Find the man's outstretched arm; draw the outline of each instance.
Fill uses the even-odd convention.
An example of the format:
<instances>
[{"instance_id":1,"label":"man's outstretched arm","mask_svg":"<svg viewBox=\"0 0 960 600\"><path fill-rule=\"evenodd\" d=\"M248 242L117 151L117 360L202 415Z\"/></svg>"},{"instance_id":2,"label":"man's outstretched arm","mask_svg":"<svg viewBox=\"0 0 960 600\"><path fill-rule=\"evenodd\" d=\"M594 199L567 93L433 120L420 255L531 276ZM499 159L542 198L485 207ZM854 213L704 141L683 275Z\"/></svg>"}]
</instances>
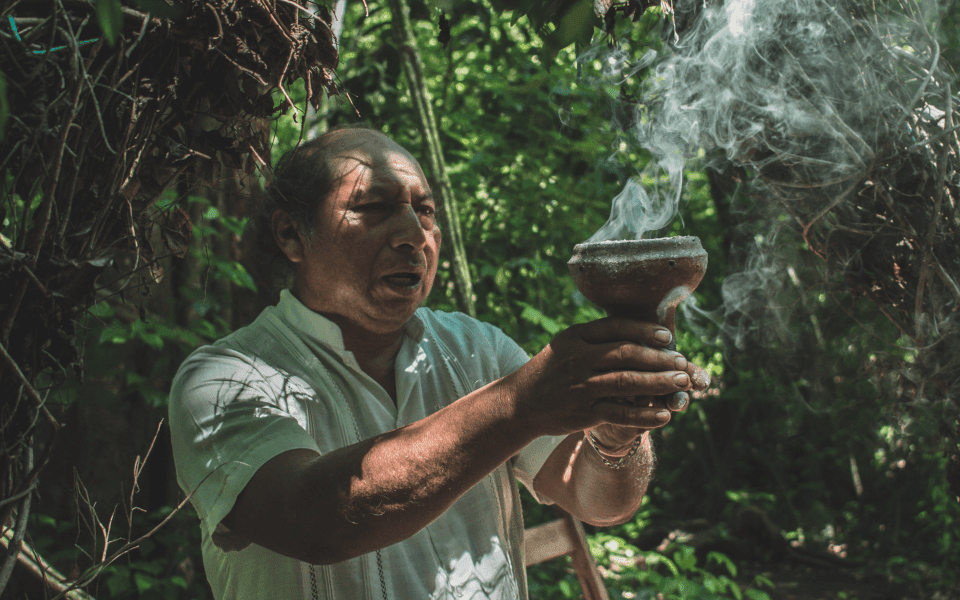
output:
<instances>
[{"instance_id":1,"label":"man's outstretched arm","mask_svg":"<svg viewBox=\"0 0 960 600\"><path fill-rule=\"evenodd\" d=\"M656 330L654 325L619 319L606 319L567 330L517 372L484 387L415 423L324 455L297 449L279 455L260 468L241 493L223 524L252 542L282 554L313 563L335 563L382 548L412 536L443 513L470 488L536 438L545 435L569 435L568 439L548 458L548 463L571 464L573 484L563 484L563 478L547 477L546 495L582 517L593 512L597 522L610 523L629 517L643 495L628 472L612 474L590 447L573 448L585 429L593 428L606 449L618 448L624 434L632 441L638 431L660 426L670 419L649 408L637 408L615 402L614 397L666 394L691 388L687 373L676 370L676 354L647 347ZM595 481L613 490L595 505L588 490ZM613 506L613 498L630 498L622 507ZM630 493L617 492L611 481Z\"/></svg>"}]
</instances>

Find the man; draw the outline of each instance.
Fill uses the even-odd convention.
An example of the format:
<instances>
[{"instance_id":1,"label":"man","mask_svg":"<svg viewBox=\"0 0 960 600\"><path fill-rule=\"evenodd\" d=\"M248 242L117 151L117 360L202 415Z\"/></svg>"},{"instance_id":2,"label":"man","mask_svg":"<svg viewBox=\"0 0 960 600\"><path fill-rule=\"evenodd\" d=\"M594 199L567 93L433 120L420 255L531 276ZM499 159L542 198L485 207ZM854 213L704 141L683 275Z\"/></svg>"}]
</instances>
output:
<instances>
[{"instance_id":1,"label":"man","mask_svg":"<svg viewBox=\"0 0 960 600\"><path fill-rule=\"evenodd\" d=\"M669 422L671 412L653 397L634 405L623 398L672 394L685 406L687 390L706 387L706 374L676 352L662 350L670 341L669 331L653 324L611 318L567 329L532 359L498 329L465 316L421 309L436 274L441 235L435 220L436 205L417 160L387 136L368 128L332 131L281 159L271 191L270 229L277 246L294 268L294 284L251 325L191 355L181 368L171 390L170 423L179 482L201 516L205 571L217 598L310 599L514 599L527 597L522 547L523 529L515 480L519 478L540 502L555 502L585 522L604 526L628 521L639 506L653 465L648 432Z\"/></svg>"}]
</instances>

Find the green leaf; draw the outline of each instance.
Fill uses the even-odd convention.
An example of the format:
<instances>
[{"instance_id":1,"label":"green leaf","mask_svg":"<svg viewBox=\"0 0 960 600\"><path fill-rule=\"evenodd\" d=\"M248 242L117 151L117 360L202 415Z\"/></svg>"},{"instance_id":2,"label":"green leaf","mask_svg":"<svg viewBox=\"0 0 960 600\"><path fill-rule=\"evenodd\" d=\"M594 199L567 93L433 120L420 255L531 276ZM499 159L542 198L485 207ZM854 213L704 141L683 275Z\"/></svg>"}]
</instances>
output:
<instances>
[{"instance_id":1,"label":"green leaf","mask_svg":"<svg viewBox=\"0 0 960 600\"><path fill-rule=\"evenodd\" d=\"M108 342L114 344L125 344L132 336L130 328L123 322L116 320L112 320L102 329L99 342L103 343Z\"/></svg>"},{"instance_id":2,"label":"green leaf","mask_svg":"<svg viewBox=\"0 0 960 600\"><path fill-rule=\"evenodd\" d=\"M671 572L674 578L680 576L680 572L675 563L668 558L656 552L650 552L645 555L645 557L647 564L652 565L660 563L665 564Z\"/></svg>"},{"instance_id":3,"label":"green leaf","mask_svg":"<svg viewBox=\"0 0 960 600\"><path fill-rule=\"evenodd\" d=\"M103 302L99 302L91 307L91 312L98 317L103 318L107 318L111 317L115 314L115 310L105 301Z\"/></svg>"},{"instance_id":4,"label":"green leaf","mask_svg":"<svg viewBox=\"0 0 960 600\"><path fill-rule=\"evenodd\" d=\"M738 584L725 576L720 576L718 580L724 583L726 589L730 591L736 600L742 600L742 593Z\"/></svg>"},{"instance_id":5,"label":"green leaf","mask_svg":"<svg viewBox=\"0 0 960 600\"><path fill-rule=\"evenodd\" d=\"M156 579L147 574L136 572L134 575L134 580L138 591L141 595L151 589L156 583Z\"/></svg>"},{"instance_id":6,"label":"green leaf","mask_svg":"<svg viewBox=\"0 0 960 600\"><path fill-rule=\"evenodd\" d=\"M233 268L231 271L231 281L239 287L251 290L256 291L256 286L252 277L244 267L239 263L233 263Z\"/></svg>"},{"instance_id":7,"label":"green leaf","mask_svg":"<svg viewBox=\"0 0 960 600\"><path fill-rule=\"evenodd\" d=\"M106 577L106 584L110 593L110 597L120 597L130 590L131 586L128 569L124 567L119 567L115 566L110 568L113 572Z\"/></svg>"},{"instance_id":8,"label":"green leaf","mask_svg":"<svg viewBox=\"0 0 960 600\"><path fill-rule=\"evenodd\" d=\"M163 338L155 333L151 332L145 332L140 336L143 341L150 346L160 351L163 347Z\"/></svg>"},{"instance_id":9,"label":"green leaf","mask_svg":"<svg viewBox=\"0 0 960 600\"><path fill-rule=\"evenodd\" d=\"M55 528L57 523L53 517L46 515L34 513L34 515L32 515L40 525L42 525Z\"/></svg>"},{"instance_id":10,"label":"green leaf","mask_svg":"<svg viewBox=\"0 0 960 600\"><path fill-rule=\"evenodd\" d=\"M524 307L520 317L529 322L540 326L550 334L555 335L560 332L563 328L558 322L544 315L538 310L528 304L520 302L519 304Z\"/></svg>"},{"instance_id":11,"label":"green leaf","mask_svg":"<svg viewBox=\"0 0 960 600\"><path fill-rule=\"evenodd\" d=\"M97 0L96 11L97 9L97 20L111 48L115 47L116 39L122 29L123 19L120 0Z\"/></svg>"},{"instance_id":12,"label":"green leaf","mask_svg":"<svg viewBox=\"0 0 960 600\"><path fill-rule=\"evenodd\" d=\"M737 570L735 565L727 556L719 552L714 551L707 553L707 561L708 565L712 560L718 564L725 566L732 577L737 577Z\"/></svg>"},{"instance_id":13,"label":"green leaf","mask_svg":"<svg viewBox=\"0 0 960 600\"><path fill-rule=\"evenodd\" d=\"M694 548L686 546L682 547L673 554L674 561L679 568L685 571L689 571L694 569L697 561Z\"/></svg>"},{"instance_id":14,"label":"green leaf","mask_svg":"<svg viewBox=\"0 0 960 600\"><path fill-rule=\"evenodd\" d=\"M767 587L773 589L777 586L768 578L761 574L754 576L753 585Z\"/></svg>"},{"instance_id":15,"label":"green leaf","mask_svg":"<svg viewBox=\"0 0 960 600\"><path fill-rule=\"evenodd\" d=\"M219 333L214 325L209 320L203 319L196 322L193 326L194 332L203 337L209 340L214 340L220 337Z\"/></svg>"},{"instance_id":16,"label":"green leaf","mask_svg":"<svg viewBox=\"0 0 960 600\"><path fill-rule=\"evenodd\" d=\"M164 342L162 337L158 335L152 326L138 320L131 323L131 328L134 335L148 345L158 350L162 349Z\"/></svg>"},{"instance_id":17,"label":"green leaf","mask_svg":"<svg viewBox=\"0 0 960 600\"><path fill-rule=\"evenodd\" d=\"M144 387L139 390L147 404L156 408L166 408L169 398L167 393L162 391L151 388L146 388Z\"/></svg>"},{"instance_id":18,"label":"green leaf","mask_svg":"<svg viewBox=\"0 0 960 600\"><path fill-rule=\"evenodd\" d=\"M139 561L134 564L134 569L155 576L160 575L164 568L162 563L155 561Z\"/></svg>"},{"instance_id":19,"label":"green leaf","mask_svg":"<svg viewBox=\"0 0 960 600\"><path fill-rule=\"evenodd\" d=\"M249 219L248 217L239 218L227 215L222 215L220 221L224 228L230 232L238 236L242 234Z\"/></svg>"},{"instance_id":20,"label":"green leaf","mask_svg":"<svg viewBox=\"0 0 960 600\"><path fill-rule=\"evenodd\" d=\"M165 340L176 340L180 337L179 332L175 329L164 324L159 322L154 325L154 329L155 333Z\"/></svg>"},{"instance_id":21,"label":"green leaf","mask_svg":"<svg viewBox=\"0 0 960 600\"><path fill-rule=\"evenodd\" d=\"M557 25L557 29L544 39L544 47L540 57L544 65L552 65L560 51L575 43L585 46L589 44L592 38L594 29L597 19L594 13L592 0L581 0L568 9Z\"/></svg>"}]
</instances>

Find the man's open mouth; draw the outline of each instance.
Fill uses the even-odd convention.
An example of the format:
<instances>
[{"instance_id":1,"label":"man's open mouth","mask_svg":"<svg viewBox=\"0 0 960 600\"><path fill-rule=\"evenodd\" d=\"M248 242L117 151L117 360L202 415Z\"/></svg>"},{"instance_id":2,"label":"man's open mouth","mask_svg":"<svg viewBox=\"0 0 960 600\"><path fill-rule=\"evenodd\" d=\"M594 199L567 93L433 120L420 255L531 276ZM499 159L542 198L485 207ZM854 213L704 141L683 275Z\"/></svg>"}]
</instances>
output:
<instances>
[{"instance_id":1,"label":"man's open mouth","mask_svg":"<svg viewBox=\"0 0 960 600\"><path fill-rule=\"evenodd\" d=\"M419 285L421 281L421 276L415 273L397 273L384 276L381 278L393 285L408 288L413 288Z\"/></svg>"}]
</instances>

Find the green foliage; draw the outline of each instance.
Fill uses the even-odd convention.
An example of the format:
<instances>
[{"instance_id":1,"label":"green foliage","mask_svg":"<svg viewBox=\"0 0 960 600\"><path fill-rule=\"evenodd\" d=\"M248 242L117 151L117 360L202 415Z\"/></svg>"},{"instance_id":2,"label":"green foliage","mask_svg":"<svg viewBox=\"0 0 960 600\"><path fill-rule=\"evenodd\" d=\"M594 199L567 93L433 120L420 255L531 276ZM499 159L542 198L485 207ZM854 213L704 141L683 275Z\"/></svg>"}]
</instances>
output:
<instances>
[{"instance_id":1,"label":"green foliage","mask_svg":"<svg viewBox=\"0 0 960 600\"><path fill-rule=\"evenodd\" d=\"M508 24L516 26L524 17L543 44L536 53L547 69L553 66L559 54L573 45L578 52L590 44L598 30L604 28L604 22L596 13L597 4L592 0L524 0L517 2L501 0L490 0L490 6L500 13L513 13ZM457 15L463 12L469 12L472 4L477 4L471 0L428 0L428 4ZM652 12L662 14L658 6ZM651 8L657 3L643 3Z\"/></svg>"},{"instance_id":2,"label":"green foliage","mask_svg":"<svg viewBox=\"0 0 960 600\"><path fill-rule=\"evenodd\" d=\"M815 285L817 262L796 238L777 240L796 247L796 283L783 289L781 313L793 343L774 342L751 353L726 345L709 323L678 319L678 350L710 372L716 386L655 435L659 463L655 480L640 512L626 524L590 533L591 551L605 570L612 597L663 598L764 598L771 585L761 577L739 589L737 559L713 552L699 559L692 548L677 543L663 553L636 545L651 523L698 517L733 523L744 509L761 509L791 541L812 548L833 548L854 558L879 561L889 582L920 581L947 589L957 584L959 508L943 477L945 458L928 429L933 406L895 413L879 397L890 386L889 357L907 356L910 349L884 340L897 339L890 323L870 304ZM603 312L577 296L565 264L574 244L584 240L606 221L610 199L650 160L615 120L629 117L615 101L622 87L599 79L600 65L588 61L577 71L569 43L547 61L541 24L517 16L535 11L535 2L519 3L511 16L484 3L459 2L448 48L441 47L433 21L415 23L428 86L434 99L445 155L461 217L480 318L501 328L531 354L541 350L562 328L603 317ZM116 301L102 301L90 310L102 326L91 330L87 358L91 373L109 373L153 405L163 405L171 370L187 351L225 335L231 328L223 313L228 300L211 282L251 288L250 274L212 249L217 238L243 234L245 221L223 214L203 198L187 200L196 215L191 259L204 266L202 282L182 290L191 307L189 324L178 327L171 315L150 315L146 322L123 315ZM340 84L351 94L353 105L328 99L319 116L325 126L364 120L394 137L416 155L421 144L389 31L389 10L350 2L341 49ZM740 215L714 200L706 171L690 165L679 217L659 235L697 235L709 253L709 269L694 298L699 307L716 308L723 302L722 283L736 265L729 246ZM167 570L153 574L134 560L109 572L103 585L129 598L183 591ZM567 558L529 568L532 599L578 598L580 591ZM650 10L636 25L618 32L636 49L661 48L657 32L662 16ZM291 110L274 130L273 158L299 142L305 117ZM454 305L448 263L443 263L428 306L449 311ZM550 509L536 504L523 492L524 512L528 526L556 518ZM121 353L150 352L149 369L119 372ZM550 31L582 1L576 0L549 15ZM158 542L153 557L188 541ZM303 87L291 86L288 93L303 108ZM644 71L625 84L632 93L640 88ZM172 208L172 194L157 206ZM771 329L775 315L758 327Z\"/></svg>"},{"instance_id":3,"label":"green foliage","mask_svg":"<svg viewBox=\"0 0 960 600\"><path fill-rule=\"evenodd\" d=\"M200 552L200 539L196 514L188 504L153 536L145 539L139 546L109 566L103 566L100 560L101 556L108 556L122 544L122 540L116 539L104 550L102 546L91 546L91 541L77 533L77 523L73 521L58 521L48 516L35 513L31 515L31 529L34 546L52 565L63 573L83 574L97 570L101 574L86 591L97 597L104 597L116 600L169 600L178 598L204 600L213 597L203 576ZM172 508L166 507L134 519L135 535L144 533L157 525L172 512ZM75 540L72 545L64 545L64 539Z\"/></svg>"},{"instance_id":4,"label":"green foliage","mask_svg":"<svg viewBox=\"0 0 960 600\"><path fill-rule=\"evenodd\" d=\"M224 215L205 198L191 195L185 201L186 207L192 207L201 217L192 223L194 241L189 250L189 259L201 268L200 285L181 288L182 300L190 305L188 324L180 325L170 316L145 312L131 313L132 306L117 295L107 296L90 308L86 344L86 358L88 378L115 380L116 385L106 386L96 391L97 401L115 404L128 394L135 394L151 406L162 409L166 406L170 375L185 356L201 345L211 343L231 332L232 328L223 311L230 300L228 295L230 288L256 290L253 279L242 265L209 248L223 235L241 235L249 219ZM134 353L151 356L141 369L133 370L122 358ZM157 204L157 211L173 210L176 195L169 191ZM65 397L76 397L77 393L85 393L83 388L77 391L65 390ZM138 303L142 308L144 300L139 298ZM109 392L113 389L119 390L116 395Z\"/></svg>"},{"instance_id":5,"label":"green foliage","mask_svg":"<svg viewBox=\"0 0 960 600\"><path fill-rule=\"evenodd\" d=\"M112 49L115 45L117 37L123 25L123 15L120 0L97 0L96 5L97 21L107 40Z\"/></svg>"},{"instance_id":6,"label":"green foliage","mask_svg":"<svg viewBox=\"0 0 960 600\"><path fill-rule=\"evenodd\" d=\"M676 544L669 553L640 550L621 537L603 532L590 537L590 551L604 574L605 585L611 598L662 598L672 600L707 600L732 599L769 600L770 596L764 589L773 589L772 583L763 576L755 576L748 586L735 582L739 570L728 557L718 552L709 552L702 566L693 547ZM576 579L557 577L570 568L569 557L530 571L530 597L547 600L575 599L580 597L581 589Z\"/></svg>"},{"instance_id":7,"label":"green foliage","mask_svg":"<svg viewBox=\"0 0 960 600\"><path fill-rule=\"evenodd\" d=\"M572 44L579 48L584 48L590 43L593 37L595 27L599 27L601 23L594 12L594 4L592 0L579 0L567 4L561 9L555 11L549 21L543 18L544 6L539 7L538 11L529 10L525 13L543 37L544 47L540 55L542 61L547 65L552 64L558 53ZM547 22L553 27L547 28Z\"/></svg>"}]
</instances>

